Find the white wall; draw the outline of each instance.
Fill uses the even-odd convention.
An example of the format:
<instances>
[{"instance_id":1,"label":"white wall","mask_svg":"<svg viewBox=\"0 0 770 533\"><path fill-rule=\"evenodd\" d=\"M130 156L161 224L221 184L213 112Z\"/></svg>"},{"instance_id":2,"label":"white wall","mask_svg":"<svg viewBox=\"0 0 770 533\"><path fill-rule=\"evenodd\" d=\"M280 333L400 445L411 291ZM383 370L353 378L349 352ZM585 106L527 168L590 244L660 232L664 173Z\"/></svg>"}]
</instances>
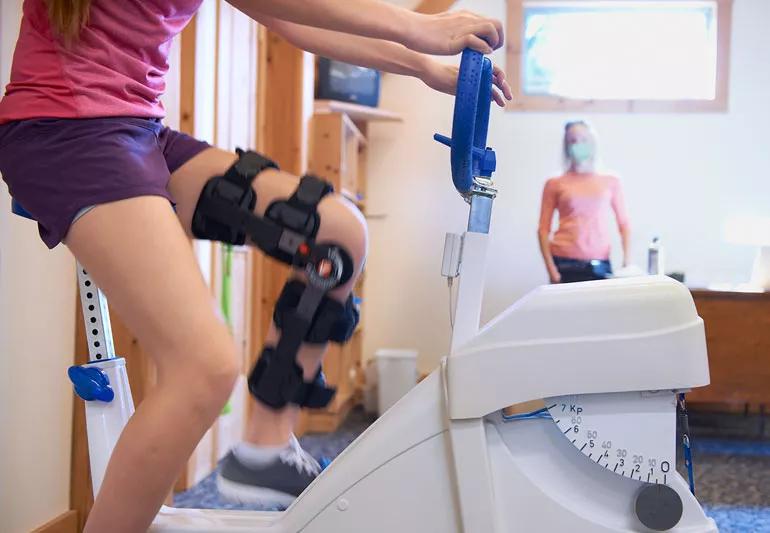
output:
<instances>
[{"instance_id":1,"label":"white wall","mask_svg":"<svg viewBox=\"0 0 770 533\"><path fill-rule=\"evenodd\" d=\"M623 180L632 223L634 263L644 264L646 243L654 235L660 235L668 252L667 270L684 270L691 285L748 280L754 250L722 241L721 228L727 216L741 213L770 215L770 151L765 137L770 119L770 34L766 30L770 9L768 0L735 0L731 62L730 111L725 114L598 114L586 117L598 130L604 160ZM439 276L444 232L464 230L468 209L450 185L448 150L432 141L433 132L450 133L453 98L430 91L417 80L388 75L384 79L381 106L404 114L405 122L400 125L377 125L371 129L368 212L388 216L370 221L371 242L364 312L366 327L366 357L379 347L413 347L420 350L420 369L431 370L449 347L448 296L445 280ZM535 237L543 181L558 172L560 135L565 121L575 117L566 114L516 113L493 110L488 143L496 149L498 161L497 183L500 189L494 212L483 320L489 319L533 287L547 281ZM460 0L456 6L505 19L505 0ZM506 62L500 50L493 57L502 66Z\"/></svg>"},{"instance_id":2,"label":"white wall","mask_svg":"<svg viewBox=\"0 0 770 533\"><path fill-rule=\"evenodd\" d=\"M0 533L24 533L69 510L72 392L65 372L73 359L74 338L75 276L74 261L63 246L50 253L40 241L34 223L10 215L10 200L5 185L0 185ZM21 10L21 0L1 0L0 5L0 86L4 87L8 80L11 55L16 38Z\"/></svg>"}]
</instances>

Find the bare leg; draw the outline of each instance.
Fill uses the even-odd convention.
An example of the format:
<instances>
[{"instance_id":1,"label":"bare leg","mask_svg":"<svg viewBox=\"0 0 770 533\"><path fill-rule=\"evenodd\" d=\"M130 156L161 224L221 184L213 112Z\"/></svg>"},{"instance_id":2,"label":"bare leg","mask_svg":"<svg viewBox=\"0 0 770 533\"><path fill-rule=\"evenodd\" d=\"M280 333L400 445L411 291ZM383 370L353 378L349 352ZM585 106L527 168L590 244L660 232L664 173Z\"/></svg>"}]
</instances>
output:
<instances>
[{"instance_id":1,"label":"bare leg","mask_svg":"<svg viewBox=\"0 0 770 533\"><path fill-rule=\"evenodd\" d=\"M118 441L85 528L86 533L146 531L188 457L221 410L229 395L237 373L234 344L225 326L217 319L211 305L209 292L199 271L190 244L167 200L159 197L140 197L98 206L78 220L69 231L66 244L108 296L113 307L136 335L144 348L154 359L158 370L158 383L137 409Z\"/></svg>"},{"instance_id":2,"label":"bare leg","mask_svg":"<svg viewBox=\"0 0 770 533\"><path fill-rule=\"evenodd\" d=\"M353 258L355 269L353 277L344 285L331 292L330 296L342 302L347 298L362 269L367 245L365 219L355 206L337 194L325 197L319 204L321 223L316 240L321 243L329 240L342 245ZM193 213L203 186L211 177L222 174L236 159L235 154L212 148L203 152L185 164L172 175L168 188L177 202L177 212L184 228L189 232ZM299 410L293 405L277 411L255 401L244 437L247 442L264 445L279 445L287 442L293 430ZM299 178L283 172L269 170L260 174L253 184L257 194L256 213L262 215L273 201L289 198L297 188ZM298 360L303 368L306 379L312 378L319 366L327 347L303 344L298 354ZM266 345L275 346L278 337L274 323L265 341Z\"/></svg>"}]
</instances>

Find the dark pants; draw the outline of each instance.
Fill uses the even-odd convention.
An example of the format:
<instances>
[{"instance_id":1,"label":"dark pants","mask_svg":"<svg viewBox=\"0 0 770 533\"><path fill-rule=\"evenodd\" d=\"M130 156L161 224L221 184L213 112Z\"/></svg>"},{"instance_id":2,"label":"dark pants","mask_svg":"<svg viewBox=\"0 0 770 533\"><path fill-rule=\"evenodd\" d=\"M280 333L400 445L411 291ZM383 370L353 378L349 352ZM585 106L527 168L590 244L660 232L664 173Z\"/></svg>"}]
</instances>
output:
<instances>
[{"instance_id":1,"label":"dark pants","mask_svg":"<svg viewBox=\"0 0 770 533\"><path fill-rule=\"evenodd\" d=\"M561 283L566 283L604 279L611 277L612 269L609 260L581 260L554 256L553 258L556 266L561 276Z\"/></svg>"}]
</instances>

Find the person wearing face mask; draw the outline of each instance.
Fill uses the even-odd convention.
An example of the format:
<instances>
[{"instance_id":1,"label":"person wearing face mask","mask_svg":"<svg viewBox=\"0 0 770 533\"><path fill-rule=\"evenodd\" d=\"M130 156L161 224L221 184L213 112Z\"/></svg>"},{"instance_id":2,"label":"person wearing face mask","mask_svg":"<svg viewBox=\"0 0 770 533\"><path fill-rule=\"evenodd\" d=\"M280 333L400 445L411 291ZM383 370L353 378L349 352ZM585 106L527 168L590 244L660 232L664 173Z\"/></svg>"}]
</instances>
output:
<instances>
[{"instance_id":1,"label":"person wearing face mask","mask_svg":"<svg viewBox=\"0 0 770 533\"><path fill-rule=\"evenodd\" d=\"M604 279L613 275L609 259L610 249L610 234L607 213L610 208L614 213L621 238L623 253L623 267L627 266L629 256L630 230L620 182L617 177L596 173L596 138L589 125L581 120L565 124L563 146L566 171L563 175L547 180L543 191L538 233L540 247L551 284ZM558 211L559 221L557 230L551 236L551 227L554 211Z\"/></svg>"}]
</instances>

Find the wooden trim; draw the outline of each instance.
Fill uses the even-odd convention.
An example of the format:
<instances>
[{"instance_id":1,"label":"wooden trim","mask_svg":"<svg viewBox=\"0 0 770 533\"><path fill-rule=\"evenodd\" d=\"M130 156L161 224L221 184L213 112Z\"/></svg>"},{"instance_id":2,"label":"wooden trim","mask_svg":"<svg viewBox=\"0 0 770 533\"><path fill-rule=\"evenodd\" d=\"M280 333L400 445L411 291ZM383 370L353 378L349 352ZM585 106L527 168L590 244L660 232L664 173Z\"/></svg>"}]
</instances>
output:
<instances>
[{"instance_id":1,"label":"wooden trim","mask_svg":"<svg viewBox=\"0 0 770 533\"><path fill-rule=\"evenodd\" d=\"M730 51L733 0L715 0L717 7L717 47L716 92L714 100L645 100L641 99L605 100L575 99L552 96L540 96L524 95L521 89L523 80L522 69L524 14L524 3L554 3L550 0L507 0L507 20L506 71L515 95L514 100L507 103L505 110L523 112L580 112L584 113L599 112L622 113L700 113L727 112L729 107ZM623 0L592 0L592 3L610 3ZM587 2L587 0L559 0L559 3L568 2ZM678 0L659 0L665 2Z\"/></svg>"},{"instance_id":2,"label":"wooden trim","mask_svg":"<svg viewBox=\"0 0 770 533\"><path fill-rule=\"evenodd\" d=\"M265 43L264 104L260 114L263 118L260 125L263 129L259 133L260 144L267 155L276 161L282 169L299 176L305 165L302 157L303 131L307 128L304 124L303 99L304 53L277 34L268 30Z\"/></svg>"},{"instance_id":3,"label":"wooden trim","mask_svg":"<svg viewBox=\"0 0 770 533\"><path fill-rule=\"evenodd\" d=\"M717 74L716 101L720 107L719 111L727 111L729 107L730 63L730 58L732 35L732 22L733 0L716 0L718 8L717 17Z\"/></svg>"},{"instance_id":4,"label":"wooden trim","mask_svg":"<svg viewBox=\"0 0 770 533\"><path fill-rule=\"evenodd\" d=\"M194 135L194 131L195 123L194 119L195 99L195 70L197 23L197 17L193 17L180 35L180 122L179 127L181 132L187 133L189 135Z\"/></svg>"},{"instance_id":5,"label":"wooden trim","mask_svg":"<svg viewBox=\"0 0 770 533\"><path fill-rule=\"evenodd\" d=\"M69 510L43 525L31 531L31 533L78 533L80 530L78 526L78 513L74 510Z\"/></svg>"},{"instance_id":6,"label":"wooden trim","mask_svg":"<svg viewBox=\"0 0 770 533\"><path fill-rule=\"evenodd\" d=\"M268 92L267 84L268 62L268 57L267 53L268 49L268 31L264 26L260 25L258 29L258 51L257 80L256 139L256 149L260 152L264 152L265 148L265 135L267 132L266 113L264 111L266 107Z\"/></svg>"},{"instance_id":7,"label":"wooden trim","mask_svg":"<svg viewBox=\"0 0 770 533\"><path fill-rule=\"evenodd\" d=\"M751 292L731 291L691 288L690 290L694 298L704 299L725 300L770 300L770 291L756 292Z\"/></svg>"}]
</instances>

